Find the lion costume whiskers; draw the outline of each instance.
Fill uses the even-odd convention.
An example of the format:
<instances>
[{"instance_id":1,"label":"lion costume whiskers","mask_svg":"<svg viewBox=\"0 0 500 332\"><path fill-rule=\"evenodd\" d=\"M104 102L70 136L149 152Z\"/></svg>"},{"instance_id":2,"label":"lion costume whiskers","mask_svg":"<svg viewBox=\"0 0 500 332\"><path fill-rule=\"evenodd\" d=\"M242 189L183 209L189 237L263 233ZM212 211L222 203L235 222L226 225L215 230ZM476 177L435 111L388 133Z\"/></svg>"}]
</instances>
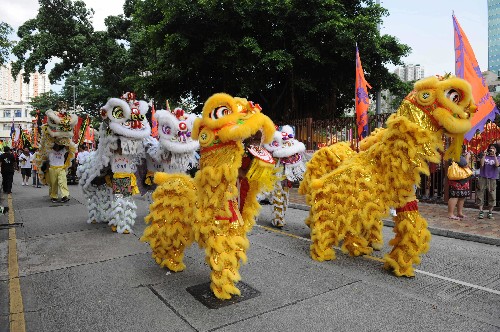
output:
<instances>
[{"instance_id":1,"label":"lion costume whiskers","mask_svg":"<svg viewBox=\"0 0 500 332\"><path fill-rule=\"evenodd\" d=\"M311 207L306 223L310 228L312 244L310 249L311 257L319 261L335 259L335 253L332 247L342 241L342 251L354 256L364 255L382 247L382 218L387 215L390 207L397 207L394 230L397 236L388 243L394 247L384 258L386 268L392 270L396 276L414 276L413 264L420 264L420 255L429 249L430 235L427 229L427 222L420 216L413 187L420 182L420 174L429 175L428 162L438 163L442 159L439 152L443 150L443 132L455 139L444 157L459 158L464 135L471 128L470 117L476 108L472 99L471 86L465 81L455 77L429 77L415 83L414 90L406 97L397 111L387 119L387 128L378 130L361 142L361 152L356 153L344 142L318 150L307 165L307 170L298 192L306 195L306 201Z\"/></svg>"}]
</instances>

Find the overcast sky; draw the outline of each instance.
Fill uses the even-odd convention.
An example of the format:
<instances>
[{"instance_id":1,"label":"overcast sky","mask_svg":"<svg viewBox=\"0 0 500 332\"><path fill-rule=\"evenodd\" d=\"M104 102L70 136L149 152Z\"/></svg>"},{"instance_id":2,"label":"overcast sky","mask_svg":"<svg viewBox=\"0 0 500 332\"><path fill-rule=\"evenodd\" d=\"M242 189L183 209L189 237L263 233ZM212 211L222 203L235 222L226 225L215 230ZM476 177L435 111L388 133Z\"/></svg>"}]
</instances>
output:
<instances>
[{"instance_id":1,"label":"overcast sky","mask_svg":"<svg viewBox=\"0 0 500 332\"><path fill-rule=\"evenodd\" d=\"M403 60L407 63L419 64L424 66L426 76L448 72L454 73L454 52L452 14L453 10L458 20L468 38L477 57L481 70L487 70L487 0L381 0L381 5L389 10L390 16L385 18L380 33L394 35L403 43L409 45L412 49L412 54ZM38 0L0 0L0 21L6 22L16 29L29 18L35 17L38 9ZM104 18L110 15L117 15L123 13L123 0L84 0L88 7L93 8L95 12L93 22L96 30L104 30ZM360 58L363 62L363 54ZM392 70L395 67L388 67Z\"/></svg>"}]
</instances>

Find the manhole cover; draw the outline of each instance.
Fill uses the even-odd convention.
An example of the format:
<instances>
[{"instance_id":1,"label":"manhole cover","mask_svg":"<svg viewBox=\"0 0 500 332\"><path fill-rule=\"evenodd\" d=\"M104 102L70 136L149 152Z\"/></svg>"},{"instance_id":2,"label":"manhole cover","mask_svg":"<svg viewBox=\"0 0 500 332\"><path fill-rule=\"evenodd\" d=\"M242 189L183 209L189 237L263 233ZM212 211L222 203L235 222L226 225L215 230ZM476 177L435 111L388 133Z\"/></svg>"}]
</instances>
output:
<instances>
[{"instance_id":1,"label":"manhole cover","mask_svg":"<svg viewBox=\"0 0 500 332\"><path fill-rule=\"evenodd\" d=\"M237 303L259 296L260 292L247 284L240 282L236 285L241 292L240 296L233 295L230 300L221 300L215 297L210 287L210 282L185 288L195 299L196 299L210 309L217 309Z\"/></svg>"}]
</instances>

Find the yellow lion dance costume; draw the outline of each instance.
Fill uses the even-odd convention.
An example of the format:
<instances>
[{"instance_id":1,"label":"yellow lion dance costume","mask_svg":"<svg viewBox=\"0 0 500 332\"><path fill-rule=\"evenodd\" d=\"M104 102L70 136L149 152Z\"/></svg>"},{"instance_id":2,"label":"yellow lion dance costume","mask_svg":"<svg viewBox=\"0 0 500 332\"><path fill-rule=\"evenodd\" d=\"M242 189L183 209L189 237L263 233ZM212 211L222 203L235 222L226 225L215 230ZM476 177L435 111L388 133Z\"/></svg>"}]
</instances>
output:
<instances>
[{"instance_id":1,"label":"yellow lion dance costume","mask_svg":"<svg viewBox=\"0 0 500 332\"><path fill-rule=\"evenodd\" d=\"M242 141L262 131L262 143L268 143L272 140L275 129L273 122L261 112L258 105L241 98L234 98L221 92L212 96L205 102L201 118L196 119L191 136L200 142L200 168L193 180L189 175L179 174L156 173L154 180L158 187L152 194L153 202L150 206L150 212L144 221L149 224L140 240L150 243L152 255L158 264L176 272L185 269L183 261L184 251L193 241L197 241L200 247L205 248L206 262L211 268L211 290L218 299L230 299L233 294L240 295L240 291L235 285L241 278L239 271L239 260L246 262L246 254L249 244L246 234L251 228L260 207L256 197L260 191L272 189L275 181L273 164L264 165L257 157L253 162L247 175L250 187L241 212L238 203L239 193L237 185L238 175L244 152Z\"/></svg>"},{"instance_id":2,"label":"yellow lion dance costume","mask_svg":"<svg viewBox=\"0 0 500 332\"><path fill-rule=\"evenodd\" d=\"M388 243L394 247L391 252L384 257L385 267L398 276L414 276L413 264L420 264L420 256L429 249L430 236L426 220L420 216L413 186L419 183L421 173L429 175L428 162L438 163L441 159L439 152L444 150L442 138L443 133L455 138L445 157L459 158L464 135L471 128L470 115L476 110L470 86L466 81L455 77L429 77L416 82L413 90L404 100L396 113L392 114L387 121L387 128L377 130L361 142L360 152L356 153L344 142L318 150L309 163L298 192L306 195L306 201L312 207L306 223L310 228L312 244L310 250L312 258L319 261L336 259L333 247L343 240L342 251L354 256L364 255L382 247L382 218L387 215L390 207L397 208L394 230L397 236Z\"/></svg>"}]
</instances>

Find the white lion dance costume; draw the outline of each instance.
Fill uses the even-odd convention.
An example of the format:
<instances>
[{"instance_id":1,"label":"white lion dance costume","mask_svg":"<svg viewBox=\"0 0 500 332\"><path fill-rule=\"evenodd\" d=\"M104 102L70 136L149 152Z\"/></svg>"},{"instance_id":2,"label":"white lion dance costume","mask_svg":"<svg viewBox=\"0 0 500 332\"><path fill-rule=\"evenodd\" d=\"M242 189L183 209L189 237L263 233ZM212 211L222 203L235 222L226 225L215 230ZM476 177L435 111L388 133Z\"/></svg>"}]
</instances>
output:
<instances>
[{"instance_id":1,"label":"white lion dance costume","mask_svg":"<svg viewBox=\"0 0 500 332\"><path fill-rule=\"evenodd\" d=\"M197 167L198 161L196 157L196 152L199 148L199 142L193 139L191 134L196 115L192 113L188 113L177 107L173 112L166 110L160 110L156 112L156 118L158 122L158 128L159 140L150 137L145 140L147 172L145 183L149 188L153 188L153 178L155 172L176 173L183 173L193 168Z\"/></svg>"},{"instance_id":2,"label":"white lion dance costume","mask_svg":"<svg viewBox=\"0 0 500 332\"><path fill-rule=\"evenodd\" d=\"M88 223L104 222L108 223L113 231L123 234L130 233L135 222L136 214L136 206L132 196L138 193L137 181L135 173L141 159L145 157L143 139L150 136L151 128L145 116L148 110L148 104L144 101L137 101L134 94L127 92L120 98L111 98L101 109L102 121L99 132L99 142L98 149L90 154L84 163L78 167L78 175L80 179L80 184L87 200L88 218Z\"/></svg>"},{"instance_id":3,"label":"white lion dance costume","mask_svg":"<svg viewBox=\"0 0 500 332\"><path fill-rule=\"evenodd\" d=\"M272 154L275 159L278 170L277 176L283 180L276 182L274 190L271 195L271 202L273 206L273 214L272 225L281 228L286 224L285 215L289 201L289 189L293 182L302 180L303 175L306 169L304 157L304 153L306 149L303 143L295 139L293 127L286 125L276 131L272 142L263 146Z\"/></svg>"},{"instance_id":4,"label":"white lion dance costume","mask_svg":"<svg viewBox=\"0 0 500 332\"><path fill-rule=\"evenodd\" d=\"M68 112L62 103L57 111L47 110L45 114L47 117L47 123L41 127L41 136L40 147L34 162L38 169L42 171L38 173L41 184L49 184L50 191L60 173L65 173L60 176L66 176L67 169L71 166L71 162L74 158L77 147L72 141L74 135L73 131L75 126L78 121L78 117L74 114ZM68 154L63 166L53 167L51 172L50 168L45 166L49 160L49 154L55 144L64 146ZM52 180L49 175L51 173L52 173Z\"/></svg>"}]
</instances>

